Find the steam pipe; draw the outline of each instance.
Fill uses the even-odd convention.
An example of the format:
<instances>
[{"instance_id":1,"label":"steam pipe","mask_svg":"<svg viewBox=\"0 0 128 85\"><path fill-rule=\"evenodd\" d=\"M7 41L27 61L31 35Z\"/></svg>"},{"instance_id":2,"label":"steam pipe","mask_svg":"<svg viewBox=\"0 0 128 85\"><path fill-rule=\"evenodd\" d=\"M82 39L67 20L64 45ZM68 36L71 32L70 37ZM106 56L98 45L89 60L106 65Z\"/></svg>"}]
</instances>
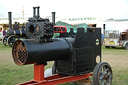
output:
<instances>
[{"instance_id":1,"label":"steam pipe","mask_svg":"<svg viewBox=\"0 0 128 85\"><path fill-rule=\"evenodd\" d=\"M39 9L40 7L38 5L37 10L37 17L39 18L40 17L39 13Z\"/></svg>"},{"instance_id":2,"label":"steam pipe","mask_svg":"<svg viewBox=\"0 0 128 85\"><path fill-rule=\"evenodd\" d=\"M12 19L11 12L8 12L8 16L9 22L9 30L13 29L12 28Z\"/></svg>"},{"instance_id":3,"label":"steam pipe","mask_svg":"<svg viewBox=\"0 0 128 85\"><path fill-rule=\"evenodd\" d=\"M55 26L55 12L52 12L52 21L54 24Z\"/></svg>"},{"instance_id":4,"label":"steam pipe","mask_svg":"<svg viewBox=\"0 0 128 85\"><path fill-rule=\"evenodd\" d=\"M36 7L33 7L33 17L36 16Z\"/></svg>"}]
</instances>

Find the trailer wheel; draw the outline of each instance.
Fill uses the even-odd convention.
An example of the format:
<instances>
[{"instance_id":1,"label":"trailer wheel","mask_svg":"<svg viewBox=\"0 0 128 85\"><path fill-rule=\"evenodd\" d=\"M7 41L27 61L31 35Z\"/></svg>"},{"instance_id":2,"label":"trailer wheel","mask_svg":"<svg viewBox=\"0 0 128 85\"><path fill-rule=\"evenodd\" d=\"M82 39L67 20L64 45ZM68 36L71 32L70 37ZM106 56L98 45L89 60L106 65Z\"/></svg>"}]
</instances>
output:
<instances>
[{"instance_id":1,"label":"trailer wheel","mask_svg":"<svg viewBox=\"0 0 128 85\"><path fill-rule=\"evenodd\" d=\"M110 46L105 46L105 48L110 48Z\"/></svg>"},{"instance_id":2,"label":"trailer wheel","mask_svg":"<svg viewBox=\"0 0 128 85\"><path fill-rule=\"evenodd\" d=\"M112 81L112 75L113 77L112 72L111 66L107 63L105 62L101 62L97 64L94 69L93 74L93 84L96 85L111 85Z\"/></svg>"},{"instance_id":3,"label":"trailer wheel","mask_svg":"<svg viewBox=\"0 0 128 85\"><path fill-rule=\"evenodd\" d=\"M52 74L54 74L58 73L57 69L55 65L56 65L55 60L52 67Z\"/></svg>"},{"instance_id":4,"label":"trailer wheel","mask_svg":"<svg viewBox=\"0 0 128 85\"><path fill-rule=\"evenodd\" d=\"M14 35L12 35L8 37L7 42L10 47L12 47L16 40L19 40L19 37Z\"/></svg>"},{"instance_id":5,"label":"trailer wheel","mask_svg":"<svg viewBox=\"0 0 128 85\"><path fill-rule=\"evenodd\" d=\"M5 45L3 46L7 46L7 40L8 36L4 36L2 40L2 43Z\"/></svg>"},{"instance_id":6,"label":"trailer wheel","mask_svg":"<svg viewBox=\"0 0 128 85\"><path fill-rule=\"evenodd\" d=\"M125 48L125 50L128 50L128 43L126 43Z\"/></svg>"}]
</instances>

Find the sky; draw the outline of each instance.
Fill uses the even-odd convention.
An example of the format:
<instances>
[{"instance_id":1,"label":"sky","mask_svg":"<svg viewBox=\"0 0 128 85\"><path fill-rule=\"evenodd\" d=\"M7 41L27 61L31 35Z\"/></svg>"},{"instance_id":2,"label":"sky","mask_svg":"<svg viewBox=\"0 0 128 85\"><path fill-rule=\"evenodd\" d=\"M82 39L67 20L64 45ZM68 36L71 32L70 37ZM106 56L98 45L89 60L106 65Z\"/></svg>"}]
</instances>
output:
<instances>
[{"instance_id":1,"label":"sky","mask_svg":"<svg viewBox=\"0 0 128 85\"><path fill-rule=\"evenodd\" d=\"M99 17L103 19L107 19L111 18L118 19L128 19L128 0L0 0L0 17L7 17L9 11L12 12L12 16L15 17L21 17L22 15L22 11L23 7L24 9L25 16L30 17L34 16L33 15L33 9L32 7L36 6L40 6L40 15L43 19L44 18L47 16L51 16L51 12L56 12L56 17L61 18L59 19L69 18L73 18L90 17Z\"/></svg>"}]
</instances>

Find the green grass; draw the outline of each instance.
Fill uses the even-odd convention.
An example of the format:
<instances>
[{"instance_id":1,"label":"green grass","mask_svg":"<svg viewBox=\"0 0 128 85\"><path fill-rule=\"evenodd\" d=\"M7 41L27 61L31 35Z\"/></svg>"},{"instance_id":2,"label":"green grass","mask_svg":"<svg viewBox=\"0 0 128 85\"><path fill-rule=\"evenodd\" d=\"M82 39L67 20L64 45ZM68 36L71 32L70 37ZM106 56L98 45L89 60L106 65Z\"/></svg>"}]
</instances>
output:
<instances>
[{"instance_id":1,"label":"green grass","mask_svg":"<svg viewBox=\"0 0 128 85\"><path fill-rule=\"evenodd\" d=\"M102 57L103 59L102 60L107 62L111 65L113 72L113 81L112 85L128 85L128 80L127 82L128 76L128 50L126 50L123 48L111 48L107 49L104 47L102 47Z\"/></svg>"},{"instance_id":2,"label":"green grass","mask_svg":"<svg viewBox=\"0 0 128 85\"><path fill-rule=\"evenodd\" d=\"M103 45L102 50L102 54L106 54L109 53L111 55L127 55L128 54L128 50L126 50L123 48L118 48L120 47L114 48L108 48L106 49Z\"/></svg>"},{"instance_id":3,"label":"green grass","mask_svg":"<svg viewBox=\"0 0 128 85\"><path fill-rule=\"evenodd\" d=\"M32 80L34 78L33 75L33 65L18 66L14 63L12 58L11 53L12 48L8 47L10 46L4 46L0 41L0 85L13 85L27 81ZM52 62L49 62L49 66L48 64L45 68L46 69L52 66Z\"/></svg>"},{"instance_id":4,"label":"green grass","mask_svg":"<svg viewBox=\"0 0 128 85\"><path fill-rule=\"evenodd\" d=\"M8 46L4 46L0 41L0 51L11 51L11 48Z\"/></svg>"},{"instance_id":5,"label":"green grass","mask_svg":"<svg viewBox=\"0 0 128 85\"><path fill-rule=\"evenodd\" d=\"M18 66L14 63L12 58L11 51L12 49L8 46L4 46L0 41L0 85L16 85L14 84L22 83L26 81L32 80L34 78L33 75L33 65ZM102 49L102 61L108 62L112 67L113 71L113 81L112 85L128 85L128 80L127 82L128 78L128 50L120 49L121 48L113 49L105 49L103 46ZM48 62L50 63L44 68L46 69L52 66L52 62ZM63 85L71 85L68 83L64 83L66 84L60 84Z\"/></svg>"}]
</instances>

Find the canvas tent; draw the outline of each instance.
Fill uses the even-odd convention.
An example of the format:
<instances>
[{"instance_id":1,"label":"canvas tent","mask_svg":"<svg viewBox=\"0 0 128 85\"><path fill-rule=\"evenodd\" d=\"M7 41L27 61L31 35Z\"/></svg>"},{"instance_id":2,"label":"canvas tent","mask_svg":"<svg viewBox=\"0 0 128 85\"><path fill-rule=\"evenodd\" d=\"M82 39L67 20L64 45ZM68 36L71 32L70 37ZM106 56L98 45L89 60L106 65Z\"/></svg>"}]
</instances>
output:
<instances>
[{"instance_id":1,"label":"canvas tent","mask_svg":"<svg viewBox=\"0 0 128 85\"><path fill-rule=\"evenodd\" d=\"M70 28L73 28L75 33L77 32L77 28L85 28L85 33L86 31L86 29L91 27L89 26L85 23L72 25L73 24L69 24L64 22L58 21L57 23L56 21L56 26L66 26L67 30L68 33L70 30ZM56 33L55 32L54 37L56 37L60 34L58 33Z\"/></svg>"},{"instance_id":2,"label":"canvas tent","mask_svg":"<svg viewBox=\"0 0 128 85\"><path fill-rule=\"evenodd\" d=\"M77 32L77 28L85 28L85 32L87 28L89 28L91 27L86 24L86 23L71 25L73 24L69 24L64 22L58 21L57 23L56 21L56 26L66 26L67 30L68 33L71 27L72 28L74 29L74 32Z\"/></svg>"}]
</instances>

